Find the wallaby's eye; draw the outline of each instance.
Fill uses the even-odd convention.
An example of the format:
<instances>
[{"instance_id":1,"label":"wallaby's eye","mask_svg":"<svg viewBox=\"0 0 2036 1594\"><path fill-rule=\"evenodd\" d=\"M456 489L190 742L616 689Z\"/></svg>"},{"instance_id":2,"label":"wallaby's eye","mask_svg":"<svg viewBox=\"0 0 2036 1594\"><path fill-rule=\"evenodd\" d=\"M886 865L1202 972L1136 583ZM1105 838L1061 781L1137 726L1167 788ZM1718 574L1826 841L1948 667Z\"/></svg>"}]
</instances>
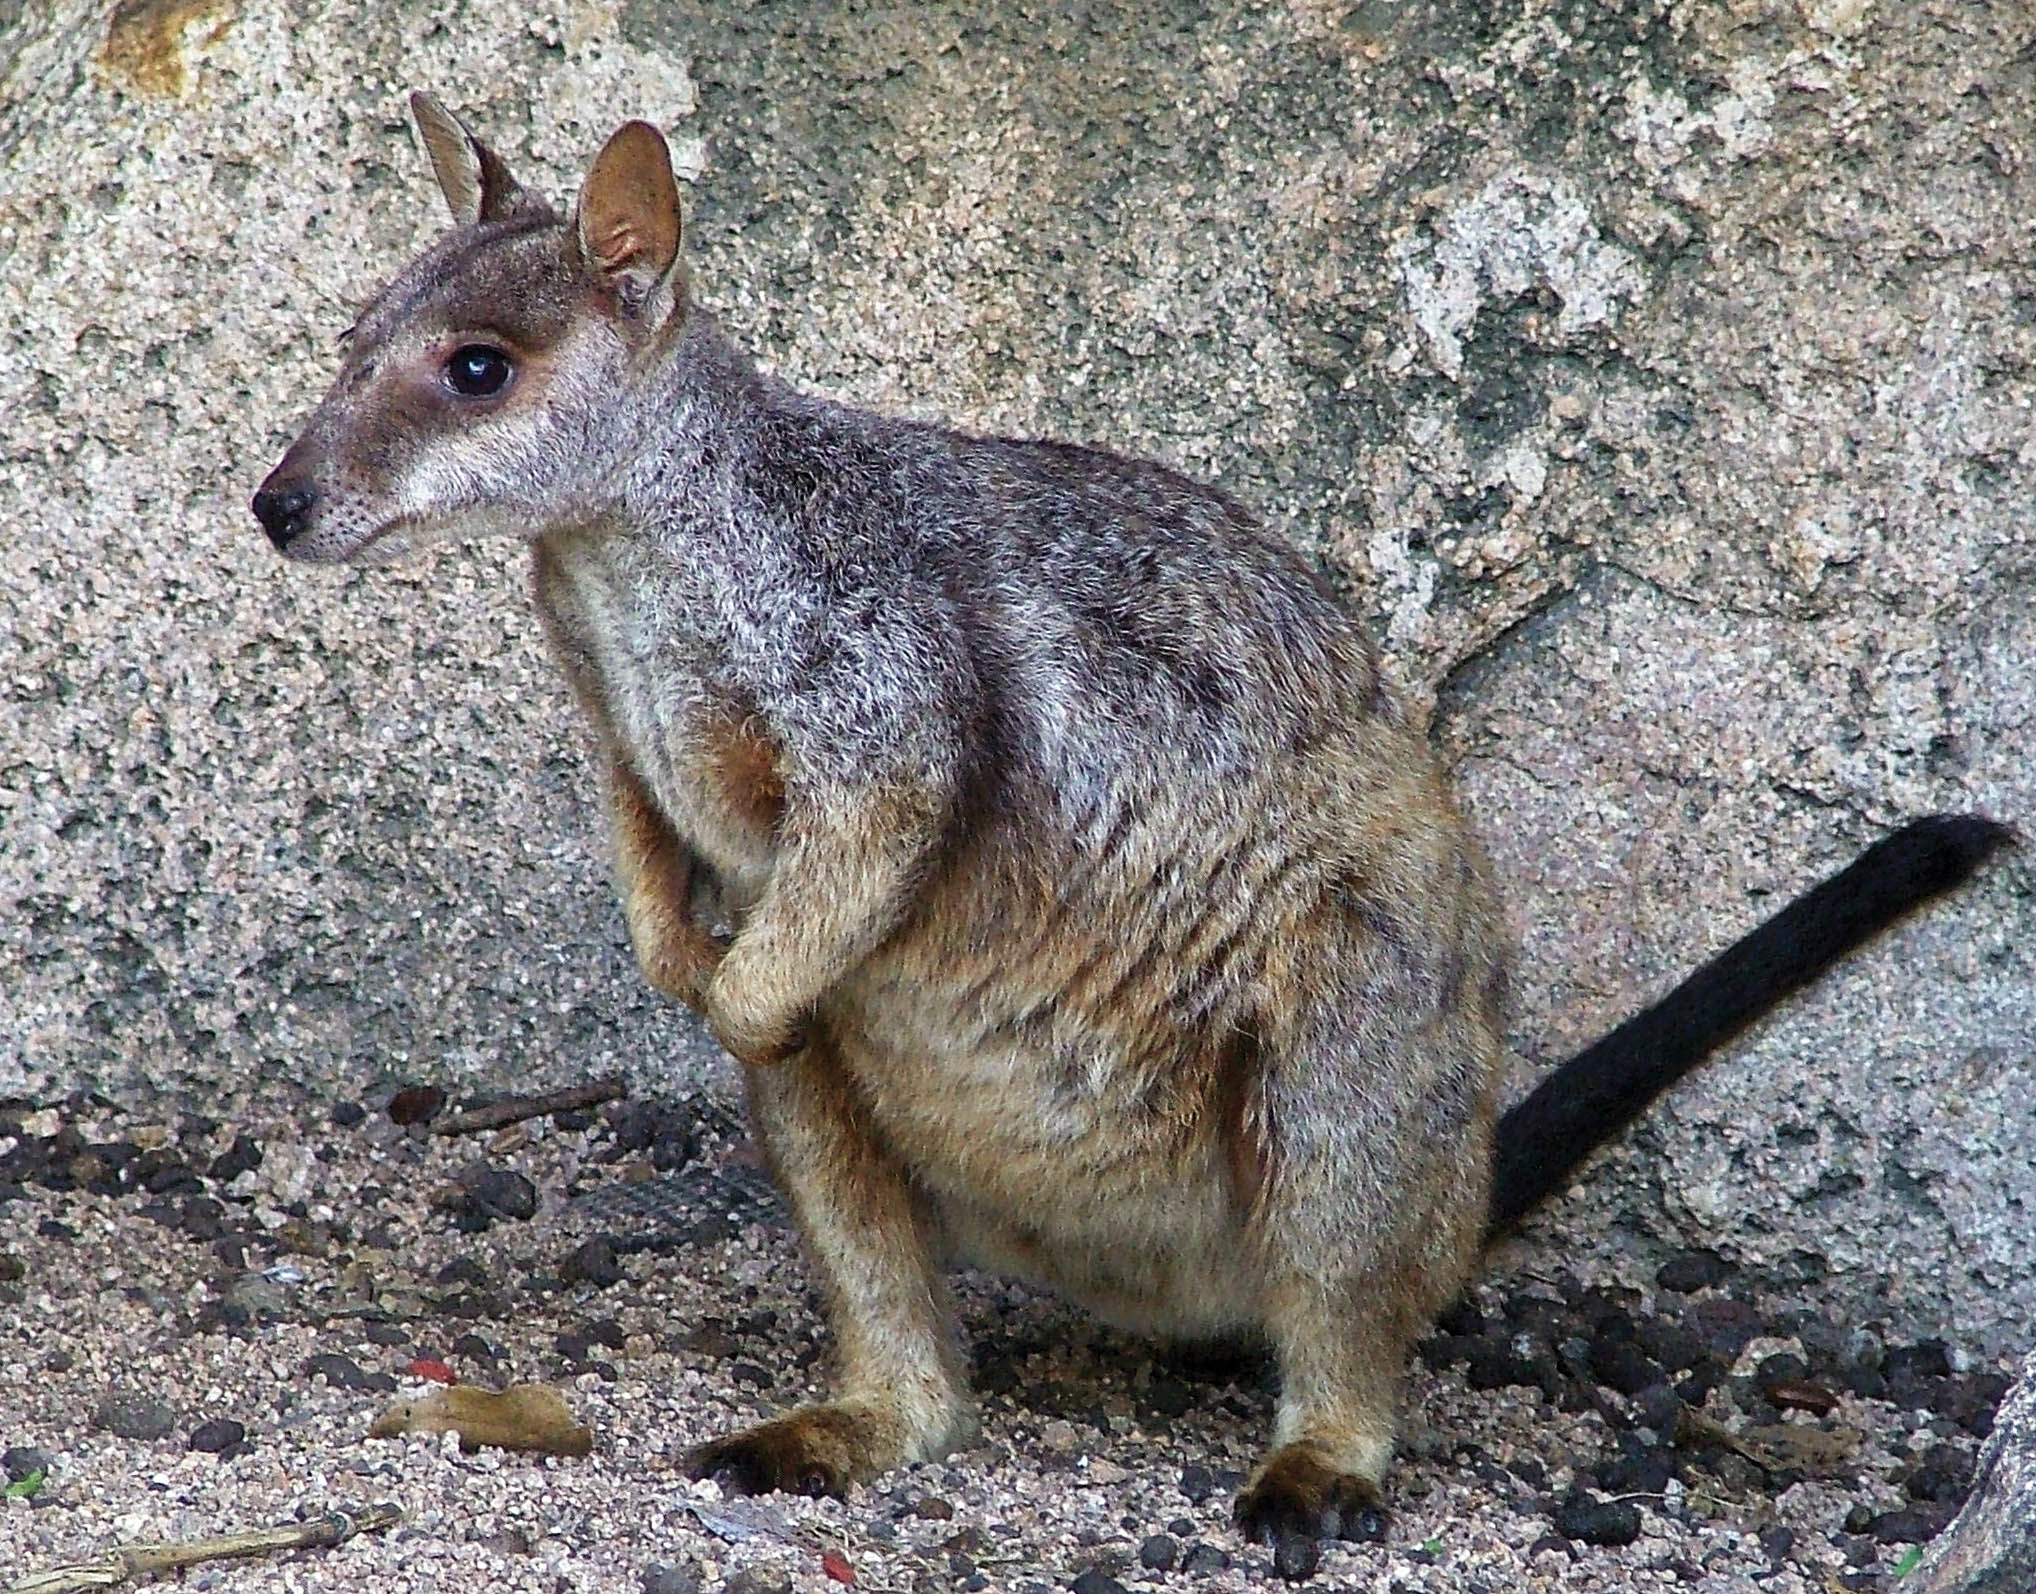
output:
<instances>
[{"instance_id":1,"label":"wallaby's eye","mask_svg":"<svg viewBox=\"0 0 2036 1594\"><path fill-rule=\"evenodd\" d=\"M485 397L500 393L510 379L513 369L509 356L499 348L482 344L470 344L459 347L450 357L445 368L445 381L454 392L467 397Z\"/></svg>"}]
</instances>

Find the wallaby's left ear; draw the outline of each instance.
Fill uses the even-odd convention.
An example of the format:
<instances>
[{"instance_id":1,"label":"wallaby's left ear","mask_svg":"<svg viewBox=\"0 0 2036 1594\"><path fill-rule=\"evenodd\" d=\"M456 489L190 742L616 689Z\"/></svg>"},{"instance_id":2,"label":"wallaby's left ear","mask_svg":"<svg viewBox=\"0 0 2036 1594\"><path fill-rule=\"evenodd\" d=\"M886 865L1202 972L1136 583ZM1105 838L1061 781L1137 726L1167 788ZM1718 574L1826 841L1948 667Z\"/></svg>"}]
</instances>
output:
<instances>
[{"instance_id":1,"label":"wallaby's left ear","mask_svg":"<svg viewBox=\"0 0 2036 1594\"><path fill-rule=\"evenodd\" d=\"M681 228L678 194L665 138L653 125L631 120L618 129L597 156L583 185L574 230L583 262L613 288L625 313L656 323L671 307L669 286L679 247Z\"/></svg>"},{"instance_id":2,"label":"wallaby's left ear","mask_svg":"<svg viewBox=\"0 0 2036 1594\"><path fill-rule=\"evenodd\" d=\"M499 156L433 95L419 90L410 96L412 114L456 224L466 226L502 220L529 202L526 195Z\"/></svg>"}]
</instances>

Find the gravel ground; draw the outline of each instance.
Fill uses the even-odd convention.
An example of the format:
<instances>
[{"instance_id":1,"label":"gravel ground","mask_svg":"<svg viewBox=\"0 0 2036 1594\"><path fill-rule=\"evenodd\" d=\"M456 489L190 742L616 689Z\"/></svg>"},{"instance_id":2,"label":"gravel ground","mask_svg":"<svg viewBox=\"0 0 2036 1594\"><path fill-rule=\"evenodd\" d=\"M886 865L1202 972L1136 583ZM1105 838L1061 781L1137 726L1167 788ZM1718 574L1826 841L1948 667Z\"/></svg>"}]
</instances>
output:
<instances>
[{"instance_id":1,"label":"gravel ground","mask_svg":"<svg viewBox=\"0 0 2036 1594\"><path fill-rule=\"evenodd\" d=\"M335 1104L270 1093L235 1104L227 1119L138 1120L90 1099L37 1110L0 1107L0 1449L14 1488L0 1506L0 1578L11 1579L130 1540L195 1537L388 1499L405 1513L395 1529L333 1549L186 1572L188 1589L767 1590L855 1585L867 1589L1250 1589L1274 1576L1272 1555L1230 1531L1229 1496L1268 1429L1272 1395L1253 1357L1175 1354L1109 1331L1048 1295L970 1274L957 1287L986 1410L983 1442L944 1463L902 1469L846 1501L732 1501L680 1471L688 1445L820 1391L827 1344L791 1233L732 1111L716 1100L624 1101L475 1136L432 1134L435 1090ZM2007 1378L1933 1343L1898 1346L1809 1309L1809 1289L1688 1252L1642 1292L1496 1269L1421 1350L1385 1545L1329 1547L1312 1586L1400 1591L1888 1588L1913 1543L1951 1516ZM551 1382L595 1438L584 1460L460 1449L454 1437L365 1438L379 1411L433 1387L423 1361L470 1385Z\"/></svg>"}]
</instances>

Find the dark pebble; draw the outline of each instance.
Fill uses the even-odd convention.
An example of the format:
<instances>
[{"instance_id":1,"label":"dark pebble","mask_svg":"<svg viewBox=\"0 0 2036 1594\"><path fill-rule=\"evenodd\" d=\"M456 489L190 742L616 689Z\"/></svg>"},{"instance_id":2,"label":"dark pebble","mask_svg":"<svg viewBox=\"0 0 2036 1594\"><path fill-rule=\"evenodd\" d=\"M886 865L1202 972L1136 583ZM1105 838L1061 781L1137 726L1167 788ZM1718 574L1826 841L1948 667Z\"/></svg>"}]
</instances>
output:
<instances>
[{"instance_id":1,"label":"dark pebble","mask_svg":"<svg viewBox=\"0 0 2036 1594\"><path fill-rule=\"evenodd\" d=\"M537 1211L538 1199L536 1188L530 1179L519 1172L507 1169L485 1168L466 1181L469 1197L492 1216L519 1221L529 1219Z\"/></svg>"},{"instance_id":2,"label":"dark pebble","mask_svg":"<svg viewBox=\"0 0 2036 1594\"><path fill-rule=\"evenodd\" d=\"M639 1586L642 1594L699 1594L702 1585L699 1570L690 1566L676 1566L659 1564L646 1567L641 1575Z\"/></svg>"},{"instance_id":3,"label":"dark pebble","mask_svg":"<svg viewBox=\"0 0 2036 1594\"><path fill-rule=\"evenodd\" d=\"M955 1513L952 1504L944 1498L930 1495L920 1498L911 1508L911 1514L924 1520L946 1521L953 1519Z\"/></svg>"},{"instance_id":4,"label":"dark pebble","mask_svg":"<svg viewBox=\"0 0 2036 1594\"><path fill-rule=\"evenodd\" d=\"M1069 1585L1075 1594L1129 1594L1123 1585L1098 1567L1091 1566L1075 1577Z\"/></svg>"},{"instance_id":5,"label":"dark pebble","mask_svg":"<svg viewBox=\"0 0 2036 1594\"><path fill-rule=\"evenodd\" d=\"M231 1418L216 1418L203 1423L192 1430L188 1437L187 1448L194 1452L219 1454L245 1442L246 1434L245 1425Z\"/></svg>"},{"instance_id":6,"label":"dark pebble","mask_svg":"<svg viewBox=\"0 0 2036 1594\"><path fill-rule=\"evenodd\" d=\"M302 1364L301 1371L307 1383L323 1377L329 1386L340 1389L357 1390L366 1387L366 1376L360 1366L346 1356L336 1353L322 1353L309 1358Z\"/></svg>"},{"instance_id":7,"label":"dark pebble","mask_svg":"<svg viewBox=\"0 0 2036 1594\"><path fill-rule=\"evenodd\" d=\"M1640 1424L1651 1429L1663 1439L1668 1439L1675 1432L1684 1404L1680 1396L1664 1382L1644 1390L1636 1397L1636 1417Z\"/></svg>"},{"instance_id":8,"label":"dark pebble","mask_svg":"<svg viewBox=\"0 0 2036 1594\"><path fill-rule=\"evenodd\" d=\"M1907 1544L1922 1543L1936 1536L1948 1523L1956 1508L1948 1503L1919 1503L1873 1517L1866 1530L1877 1542Z\"/></svg>"},{"instance_id":9,"label":"dark pebble","mask_svg":"<svg viewBox=\"0 0 2036 1594\"><path fill-rule=\"evenodd\" d=\"M245 1133L237 1135L231 1146L214 1160L207 1171L214 1182L227 1183L241 1173L255 1169L261 1165L263 1154L257 1142Z\"/></svg>"},{"instance_id":10,"label":"dark pebble","mask_svg":"<svg viewBox=\"0 0 2036 1594\"><path fill-rule=\"evenodd\" d=\"M566 1284L583 1284L596 1289L609 1287L621 1281L624 1274L612 1243L604 1238L594 1238L583 1243L565 1257L559 1265L559 1278Z\"/></svg>"},{"instance_id":11,"label":"dark pebble","mask_svg":"<svg viewBox=\"0 0 2036 1594\"><path fill-rule=\"evenodd\" d=\"M761 1568L748 1568L731 1575L721 1586L722 1594L792 1594L792 1583L782 1572Z\"/></svg>"},{"instance_id":12,"label":"dark pebble","mask_svg":"<svg viewBox=\"0 0 2036 1594\"><path fill-rule=\"evenodd\" d=\"M627 1344L627 1334L615 1319L601 1319L588 1324L585 1329L586 1336L591 1343L613 1350L623 1350Z\"/></svg>"},{"instance_id":13,"label":"dark pebble","mask_svg":"<svg viewBox=\"0 0 2036 1594\"><path fill-rule=\"evenodd\" d=\"M588 1335L582 1331L571 1330L559 1333L555 1339L555 1348L562 1359L573 1363L585 1362L591 1352L592 1342Z\"/></svg>"},{"instance_id":14,"label":"dark pebble","mask_svg":"<svg viewBox=\"0 0 2036 1594\"><path fill-rule=\"evenodd\" d=\"M1225 1570L1231 1565L1229 1556L1217 1546L1204 1542L1199 1542L1190 1546L1184 1554L1181 1565L1184 1571L1199 1574Z\"/></svg>"},{"instance_id":15,"label":"dark pebble","mask_svg":"<svg viewBox=\"0 0 2036 1594\"><path fill-rule=\"evenodd\" d=\"M1859 1534L1866 1532L1874 1520L1876 1514L1871 1507L1863 1503L1855 1503L1849 1508L1843 1524L1846 1533Z\"/></svg>"},{"instance_id":16,"label":"dark pebble","mask_svg":"<svg viewBox=\"0 0 2036 1594\"><path fill-rule=\"evenodd\" d=\"M1795 1547L1795 1534L1788 1526L1778 1524L1759 1533L1759 1542L1771 1560L1777 1563L1785 1562Z\"/></svg>"},{"instance_id":17,"label":"dark pebble","mask_svg":"<svg viewBox=\"0 0 2036 1594\"><path fill-rule=\"evenodd\" d=\"M1598 1546L1615 1547L1631 1544L1640 1534L1642 1516L1637 1506L1626 1500L1601 1501L1576 1501L1559 1508L1552 1516L1554 1528L1566 1538Z\"/></svg>"},{"instance_id":18,"label":"dark pebble","mask_svg":"<svg viewBox=\"0 0 2036 1594\"><path fill-rule=\"evenodd\" d=\"M1691 1325L1701 1334L1708 1349L1722 1356L1736 1357L1746 1344L1765 1329L1759 1314L1749 1303L1729 1297L1717 1297L1699 1301L1690 1310Z\"/></svg>"},{"instance_id":19,"label":"dark pebble","mask_svg":"<svg viewBox=\"0 0 2036 1594\"><path fill-rule=\"evenodd\" d=\"M1528 1558L1530 1562L1543 1551L1551 1551L1573 1556L1574 1552L1570 1541L1559 1534L1551 1533L1540 1537L1529 1547Z\"/></svg>"},{"instance_id":20,"label":"dark pebble","mask_svg":"<svg viewBox=\"0 0 2036 1594\"><path fill-rule=\"evenodd\" d=\"M1167 1533L1178 1539L1187 1538L1195 1534L1196 1526L1193 1520L1185 1517L1178 1517L1169 1521L1166 1526Z\"/></svg>"},{"instance_id":21,"label":"dark pebble","mask_svg":"<svg viewBox=\"0 0 2036 1594\"><path fill-rule=\"evenodd\" d=\"M363 1122L367 1116L366 1109L355 1101L343 1101L334 1105L328 1118L335 1127L352 1128Z\"/></svg>"},{"instance_id":22,"label":"dark pebble","mask_svg":"<svg viewBox=\"0 0 2036 1594\"><path fill-rule=\"evenodd\" d=\"M1635 1396L1664 1382L1664 1370L1648 1357L1631 1339L1613 1340L1601 1336L1592 1342L1590 1356L1591 1368L1600 1383L1626 1396Z\"/></svg>"},{"instance_id":23,"label":"dark pebble","mask_svg":"<svg viewBox=\"0 0 2036 1594\"><path fill-rule=\"evenodd\" d=\"M1932 1448L1909 1474L1904 1483L1905 1491L1912 1500L1961 1503L1969 1491L1974 1466L1972 1457L1948 1446L1940 1445Z\"/></svg>"},{"instance_id":24,"label":"dark pebble","mask_svg":"<svg viewBox=\"0 0 2036 1594\"><path fill-rule=\"evenodd\" d=\"M1679 1371L1692 1367L1708 1353L1704 1336L1678 1319L1661 1317L1644 1321L1638 1328L1635 1341L1644 1352L1671 1371Z\"/></svg>"},{"instance_id":25,"label":"dark pebble","mask_svg":"<svg viewBox=\"0 0 2036 1594\"><path fill-rule=\"evenodd\" d=\"M1487 1391L1514 1386L1536 1386L1543 1382L1543 1372L1535 1361L1515 1353L1508 1342L1481 1339L1465 1342L1468 1346L1466 1381L1473 1390Z\"/></svg>"},{"instance_id":26,"label":"dark pebble","mask_svg":"<svg viewBox=\"0 0 2036 1594\"><path fill-rule=\"evenodd\" d=\"M0 1466L9 1482L17 1483L32 1475L39 1473L47 1475L50 1466L47 1456L37 1448L24 1446L9 1447L0 1456Z\"/></svg>"},{"instance_id":27,"label":"dark pebble","mask_svg":"<svg viewBox=\"0 0 2036 1594\"><path fill-rule=\"evenodd\" d=\"M0 1283L18 1282L26 1277L26 1265L22 1258L11 1253L0 1252Z\"/></svg>"},{"instance_id":28,"label":"dark pebble","mask_svg":"<svg viewBox=\"0 0 2036 1594\"><path fill-rule=\"evenodd\" d=\"M492 1363L500 1359L500 1351L480 1335L469 1332L461 1335L454 1340L449 1348L449 1353L471 1361Z\"/></svg>"},{"instance_id":29,"label":"dark pebble","mask_svg":"<svg viewBox=\"0 0 2036 1594\"><path fill-rule=\"evenodd\" d=\"M436 1086L425 1085L409 1087L397 1092L388 1103L387 1112L390 1119L399 1125L406 1126L426 1124L442 1110L447 1100L446 1093Z\"/></svg>"},{"instance_id":30,"label":"dark pebble","mask_svg":"<svg viewBox=\"0 0 2036 1594\"><path fill-rule=\"evenodd\" d=\"M753 1362L739 1361L730 1365L729 1373L737 1383L757 1388L767 1388L775 1382L773 1376L768 1370Z\"/></svg>"},{"instance_id":31,"label":"dark pebble","mask_svg":"<svg viewBox=\"0 0 2036 1594\"><path fill-rule=\"evenodd\" d=\"M1892 1381L1905 1373L1920 1379L1948 1379L1952 1374L1947 1345L1942 1340L1926 1340L1913 1346L1894 1348L1886 1352L1881 1368L1882 1374Z\"/></svg>"},{"instance_id":32,"label":"dark pebble","mask_svg":"<svg viewBox=\"0 0 2036 1594\"><path fill-rule=\"evenodd\" d=\"M63 1241L75 1241L79 1236L79 1231L55 1218L45 1218L37 1226L37 1235L42 1238Z\"/></svg>"},{"instance_id":33,"label":"dark pebble","mask_svg":"<svg viewBox=\"0 0 2036 1594\"><path fill-rule=\"evenodd\" d=\"M1313 1577L1320 1564L1320 1547L1315 1538L1308 1533L1294 1533L1281 1536L1274 1553L1274 1570L1286 1582L1303 1582Z\"/></svg>"},{"instance_id":34,"label":"dark pebble","mask_svg":"<svg viewBox=\"0 0 2036 1594\"><path fill-rule=\"evenodd\" d=\"M142 1397L113 1396L102 1403L95 1414L94 1425L120 1438L137 1441L152 1441L164 1438L174 1430L176 1419L168 1405Z\"/></svg>"},{"instance_id":35,"label":"dark pebble","mask_svg":"<svg viewBox=\"0 0 2036 1594\"><path fill-rule=\"evenodd\" d=\"M1164 1572L1172 1571L1179 1559L1180 1546L1176 1539L1166 1534L1154 1534L1144 1539L1139 1546L1139 1559L1141 1566L1149 1570Z\"/></svg>"},{"instance_id":36,"label":"dark pebble","mask_svg":"<svg viewBox=\"0 0 2036 1594\"><path fill-rule=\"evenodd\" d=\"M1182 1493L1191 1503L1200 1504L1207 1500L1215 1487L1213 1475L1207 1467L1199 1464L1190 1464L1181 1471L1179 1486Z\"/></svg>"},{"instance_id":37,"label":"dark pebble","mask_svg":"<svg viewBox=\"0 0 2036 1594\"><path fill-rule=\"evenodd\" d=\"M1662 1289L1681 1294L1689 1294L1722 1282L1733 1270L1721 1257L1710 1251L1694 1250L1680 1253L1666 1261L1657 1271L1656 1282Z\"/></svg>"},{"instance_id":38,"label":"dark pebble","mask_svg":"<svg viewBox=\"0 0 2036 1594\"><path fill-rule=\"evenodd\" d=\"M222 1236L225 1209L221 1202L209 1196L195 1195L185 1199L179 1215L178 1226L189 1238L208 1244Z\"/></svg>"},{"instance_id":39,"label":"dark pebble","mask_svg":"<svg viewBox=\"0 0 2036 1594\"><path fill-rule=\"evenodd\" d=\"M384 1348L404 1345L410 1342L410 1333L397 1323L370 1320L363 1324L362 1334L370 1343Z\"/></svg>"},{"instance_id":40,"label":"dark pebble","mask_svg":"<svg viewBox=\"0 0 2036 1594\"><path fill-rule=\"evenodd\" d=\"M75 1365L75 1359L68 1351L58 1348L50 1351L43 1359L42 1366L48 1372L60 1374L69 1372Z\"/></svg>"},{"instance_id":41,"label":"dark pebble","mask_svg":"<svg viewBox=\"0 0 2036 1594\"><path fill-rule=\"evenodd\" d=\"M1600 1484L1608 1492L1616 1494L1660 1494L1676 1472L1676 1458L1672 1450L1665 1446L1641 1447L1621 1456L1604 1466L1600 1472Z\"/></svg>"},{"instance_id":42,"label":"dark pebble","mask_svg":"<svg viewBox=\"0 0 2036 1594\"><path fill-rule=\"evenodd\" d=\"M655 1103L643 1100L631 1100L620 1105L610 1122L614 1146L619 1153L632 1154L648 1150L656 1136L660 1109Z\"/></svg>"},{"instance_id":43,"label":"dark pebble","mask_svg":"<svg viewBox=\"0 0 2036 1594\"><path fill-rule=\"evenodd\" d=\"M489 1281L489 1276L485 1268L472 1258L462 1256L454 1259L440 1268L434 1276L435 1282L441 1286L470 1285L485 1286Z\"/></svg>"},{"instance_id":44,"label":"dark pebble","mask_svg":"<svg viewBox=\"0 0 2036 1594\"><path fill-rule=\"evenodd\" d=\"M1771 1355L1763 1359L1755 1369L1754 1377L1757 1385L1764 1393L1770 1393L1772 1386L1799 1383L1807 1379L1809 1370L1803 1359L1795 1354L1783 1352Z\"/></svg>"}]
</instances>

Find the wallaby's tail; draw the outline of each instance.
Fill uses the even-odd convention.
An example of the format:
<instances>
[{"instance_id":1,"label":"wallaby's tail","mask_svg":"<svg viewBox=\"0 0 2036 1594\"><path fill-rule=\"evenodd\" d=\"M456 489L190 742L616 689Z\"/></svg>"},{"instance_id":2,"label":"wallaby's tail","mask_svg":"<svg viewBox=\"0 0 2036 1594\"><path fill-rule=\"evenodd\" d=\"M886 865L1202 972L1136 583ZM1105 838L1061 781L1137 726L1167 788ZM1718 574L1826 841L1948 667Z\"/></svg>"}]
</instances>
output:
<instances>
[{"instance_id":1,"label":"wallaby's tail","mask_svg":"<svg viewBox=\"0 0 2036 1594\"><path fill-rule=\"evenodd\" d=\"M1966 880L1991 852L2015 838L2010 828L1978 816L1939 815L1915 821L1878 842L1849 867L1805 893L1682 982L1673 991L1558 1068L1501 1118L1497 1131L1487 1236L1497 1237L1563 1184L1593 1149L1617 1133L1719 1045L1911 909Z\"/></svg>"}]
</instances>

